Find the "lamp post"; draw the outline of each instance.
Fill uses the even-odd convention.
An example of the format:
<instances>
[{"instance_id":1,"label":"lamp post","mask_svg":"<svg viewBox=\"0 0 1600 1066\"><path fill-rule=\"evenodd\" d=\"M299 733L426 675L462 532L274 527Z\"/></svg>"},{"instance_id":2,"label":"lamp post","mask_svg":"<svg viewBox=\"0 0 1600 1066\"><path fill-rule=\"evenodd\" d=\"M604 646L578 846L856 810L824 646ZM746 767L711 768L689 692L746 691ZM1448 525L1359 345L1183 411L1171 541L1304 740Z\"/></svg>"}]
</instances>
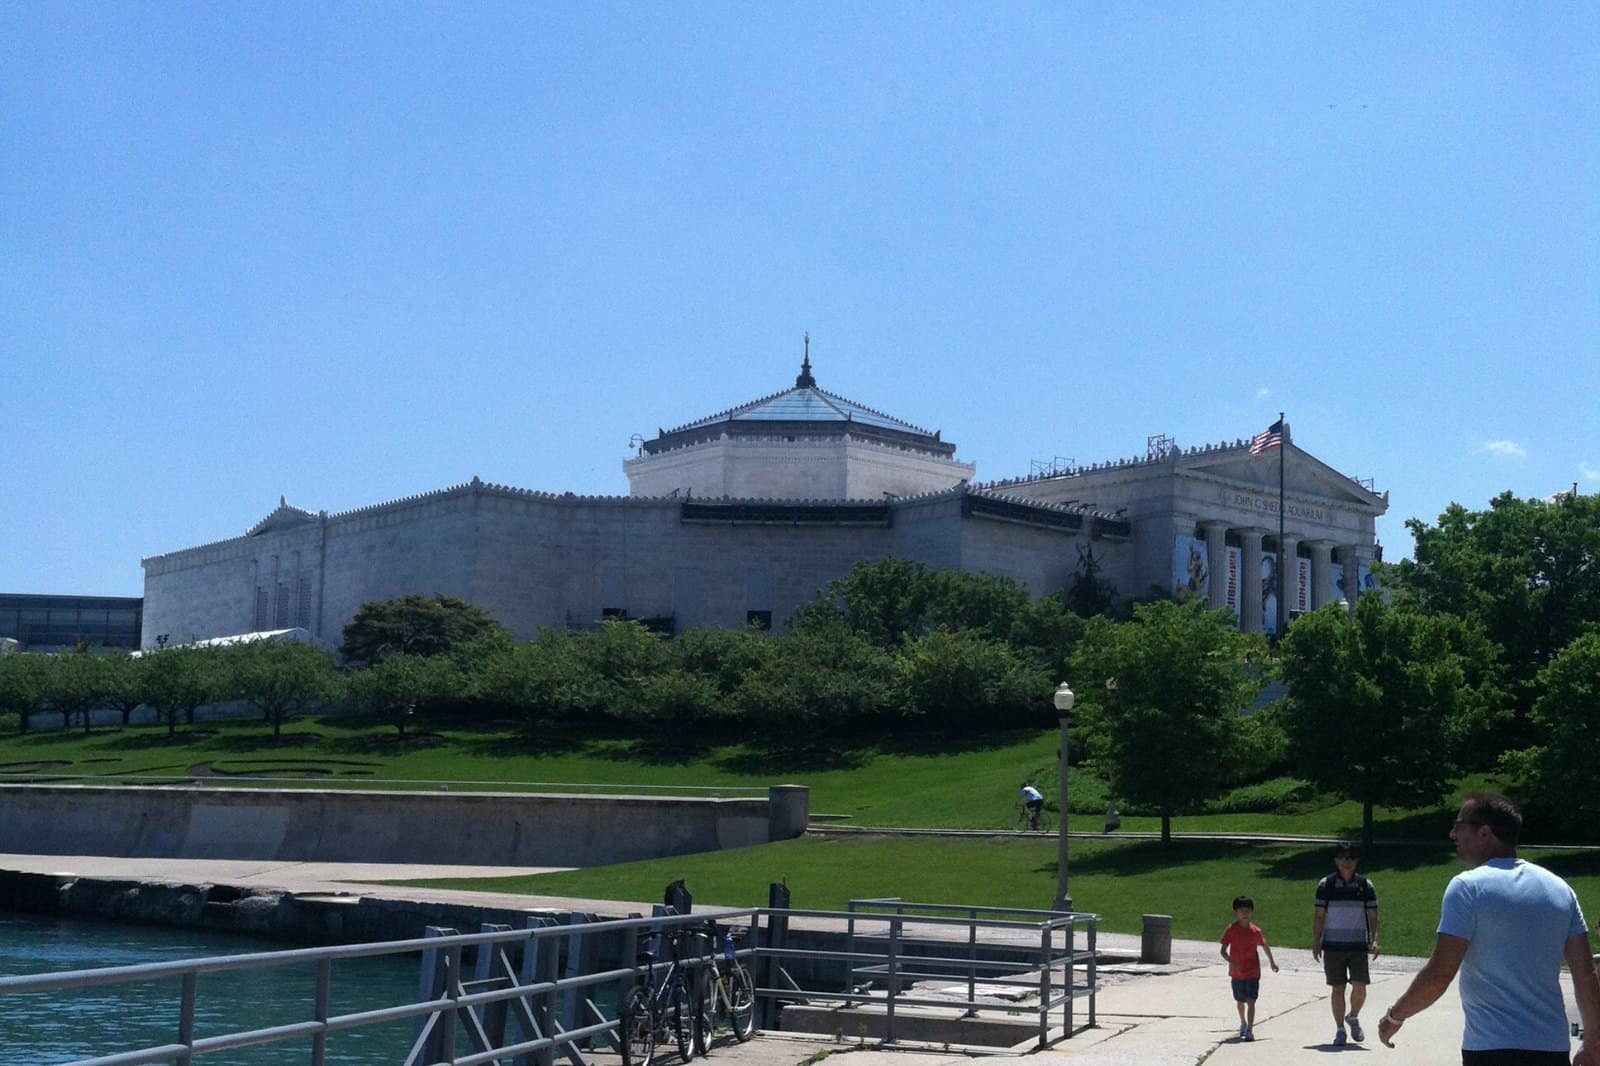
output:
<instances>
[{"instance_id":1,"label":"lamp post","mask_svg":"<svg viewBox=\"0 0 1600 1066\"><path fill-rule=\"evenodd\" d=\"M1058 873L1056 898L1052 909L1058 912L1071 912L1073 908L1068 886L1068 727L1069 715L1075 703L1075 694L1066 682L1061 682L1053 696L1053 702L1059 718L1060 736L1059 744L1058 821Z\"/></svg>"}]
</instances>

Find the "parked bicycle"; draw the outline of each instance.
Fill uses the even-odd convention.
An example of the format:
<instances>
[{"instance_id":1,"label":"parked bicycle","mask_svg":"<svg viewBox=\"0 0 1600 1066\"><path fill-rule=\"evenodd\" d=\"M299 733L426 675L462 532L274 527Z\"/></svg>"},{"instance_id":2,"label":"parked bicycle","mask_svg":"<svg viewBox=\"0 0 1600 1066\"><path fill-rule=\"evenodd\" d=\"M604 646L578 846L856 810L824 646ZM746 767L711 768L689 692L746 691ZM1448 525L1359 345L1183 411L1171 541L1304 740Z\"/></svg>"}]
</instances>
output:
<instances>
[{"instance_id":1,"label":"parked bicycle","mask_svg":"<svg viewBox=\"0 0 1600 1066\"><path fill-rule=\"evenodd\" d=\"M1025 804L1017 803L1015 811L1014 831L1021 832L1030 831L1050 831L1053 827L1053 821L1047 811L1040 809L1036 816L1030 812Z\"/></svg>"},{"instance_id":2,"label":"parked bicycle","mask_svg":"<svg viewBox=\"0 0 1600 1066\"><path fill-rule=\"evenodd\" d=\"M694 1041L697 1053L707 1055L718 1031L730 1031L738 1042L748 1041L753 1034L755 1005L754 984L748 969L737 959L736 936L732 929L719 930L713 921L708 929L713 943L719 946L719 954L697 973Z\"/></svg>"},{"instance_id":3,"label":"parked bicycle","mask_svg":"<svg viewBox=\"0 0 1600 1066\"><path fill-rule=\"evenodd\" d=\"M628 993L619 1012L623 1066L651 1066L659 1039L663 1041L669 1037L674 1042L682 1061L688 1062L694 1055L695 1006L688 975L688 965L680 956L680 932L675 931L663 934L670 956L669 966L657 981L654 976L655 954L646 948L639 952L637 961L641 969L639 981Z\"/></svg>"}]
</instances>

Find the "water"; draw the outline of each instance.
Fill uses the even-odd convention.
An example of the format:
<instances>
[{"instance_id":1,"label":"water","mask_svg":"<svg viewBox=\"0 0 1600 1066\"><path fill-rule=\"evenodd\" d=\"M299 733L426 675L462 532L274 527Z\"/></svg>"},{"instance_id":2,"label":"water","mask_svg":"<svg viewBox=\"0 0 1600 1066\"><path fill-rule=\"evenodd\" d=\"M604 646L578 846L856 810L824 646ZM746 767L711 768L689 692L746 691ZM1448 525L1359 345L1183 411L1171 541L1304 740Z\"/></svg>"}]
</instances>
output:
<instances>
[{"instance_id":1,"label":"water","mask_svg":"<svg viewBox=\"0 0 1600 1066\"><path fill-rule=\"evenodd\" d=\"M181 981L169 979L36 995L0 995L0 1061L42 1066L168 1043L176 1040ZM0 914L0 973L19 975L286 949L290 945L256 938L127 924ZM201 1037L311 1019L316 967L299 965L199 976L195 1030ZM420 973L416 956L334 961L331 1011L334 1015L415 1001ZM344 1066L390 1066L403 1061L415 1035L413 1020L330 1034L327 1061ZM310 1039L201 1056L196 1063L224 1066L301 1066L309 1060Z\"/></svg>"}]
</instances>

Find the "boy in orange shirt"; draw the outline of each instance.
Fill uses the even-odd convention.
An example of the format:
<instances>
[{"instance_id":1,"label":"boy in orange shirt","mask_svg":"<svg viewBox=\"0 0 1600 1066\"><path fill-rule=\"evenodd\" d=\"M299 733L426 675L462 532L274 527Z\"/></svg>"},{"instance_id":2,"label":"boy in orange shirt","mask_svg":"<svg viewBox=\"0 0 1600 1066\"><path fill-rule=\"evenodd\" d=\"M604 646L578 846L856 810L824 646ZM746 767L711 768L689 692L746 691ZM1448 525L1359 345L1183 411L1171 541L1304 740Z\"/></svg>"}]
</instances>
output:
<instances>
[{"instance_id":1,"label":"boy in orange shirt","mask_svg":"<svg viewBox=\"0 0 1600 1066\"><path fill-rule=\"evenodd\" d=\"M1257 947L1265 951L1273 973L1279 970L1271 951L1260 928L1251 922L1254 905L1250 897L1238 896L1233 901L1235 921L1228 925L1221 937L1221 956L1228 961L1233 994L1240 1020L1239 1040L1254 1041L1253 1027L1261 973Z\"/></svg>"}]
</instances>

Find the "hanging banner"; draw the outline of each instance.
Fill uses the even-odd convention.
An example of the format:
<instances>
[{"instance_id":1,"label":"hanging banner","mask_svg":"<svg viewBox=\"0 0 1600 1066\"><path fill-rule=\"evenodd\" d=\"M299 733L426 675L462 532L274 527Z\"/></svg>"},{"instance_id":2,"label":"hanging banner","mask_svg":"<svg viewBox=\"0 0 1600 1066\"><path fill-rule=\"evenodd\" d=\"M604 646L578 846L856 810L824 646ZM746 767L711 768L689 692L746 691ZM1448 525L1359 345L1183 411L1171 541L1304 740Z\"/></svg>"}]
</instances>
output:
<instances>
[{"instance_id":1,"label":"hanging banner","mask_svg":"<svg viewBox=\"0 0 1600 1066\"><path fill-rule=\"evenodd\" d=\"M1225 548L1225 606L1236 613L1240 613L1242 600L1240 594L1242 555L1242 548L1230 546Z\"/></svg>"},{"instance_id":2,"label":"hanging banner","mask_svg":"<svg viewBox=\"0 0 1600 1066\"><path fill-rule=\"evenodd\" d=\"M1332 598L1334 602L1351 599L1350 590L1346 587L1345 568L1343 564L1331 563L1330 567L1332 582Z\"/></svg>"},{"instance_id":3,"label":"hanging banner","mask_svg":"<svg viewBox=\"0 0 1600 1066\"><path fill-rule=\"evenodd\" d=\"M1274 555L1264 552L1261 559L1260 578L1260 591L1262 615L1262 631L1270 635L1276 635L1277 629L1278 583L1276 579L1276 559Z\"/></svg>"},{"instance_id":4,"label":"hanging banner","mask_svg":"<svg viewBox=\"0 0 1600 1066\"><path fill-rule=\"evenodd\" d=\"M1295 572L1296 580L1294 594L1291 600L1291 610L1298 614L1310 610L1311 600L1311 559L1300 557L1295 559Z\"/></svg>"},{"instance_id":5,"label":"hanging banner","mask_svg":"<svg viewBox=\"0 0 1600 1066\"><path fill-rule=\"evenodd\" d=\"M1358 564L1358 592L1362 595L1378 591L1377 579L1371 572L1367 562L1363 561Z\"/></svg>"},{"instance_id":6,"label":"hanging banner","mask_svg":"<svg viewBox=\"0 0 1600 1066\"><path fill-rule=\"evenodd\" d=\"M1175 542L1173 576L1175 597L1181 601L1196 597L1202 600L1208 599L1210 578L1205 541L1192 536L1178 535Z\"/></svg>"}]
</instances>

